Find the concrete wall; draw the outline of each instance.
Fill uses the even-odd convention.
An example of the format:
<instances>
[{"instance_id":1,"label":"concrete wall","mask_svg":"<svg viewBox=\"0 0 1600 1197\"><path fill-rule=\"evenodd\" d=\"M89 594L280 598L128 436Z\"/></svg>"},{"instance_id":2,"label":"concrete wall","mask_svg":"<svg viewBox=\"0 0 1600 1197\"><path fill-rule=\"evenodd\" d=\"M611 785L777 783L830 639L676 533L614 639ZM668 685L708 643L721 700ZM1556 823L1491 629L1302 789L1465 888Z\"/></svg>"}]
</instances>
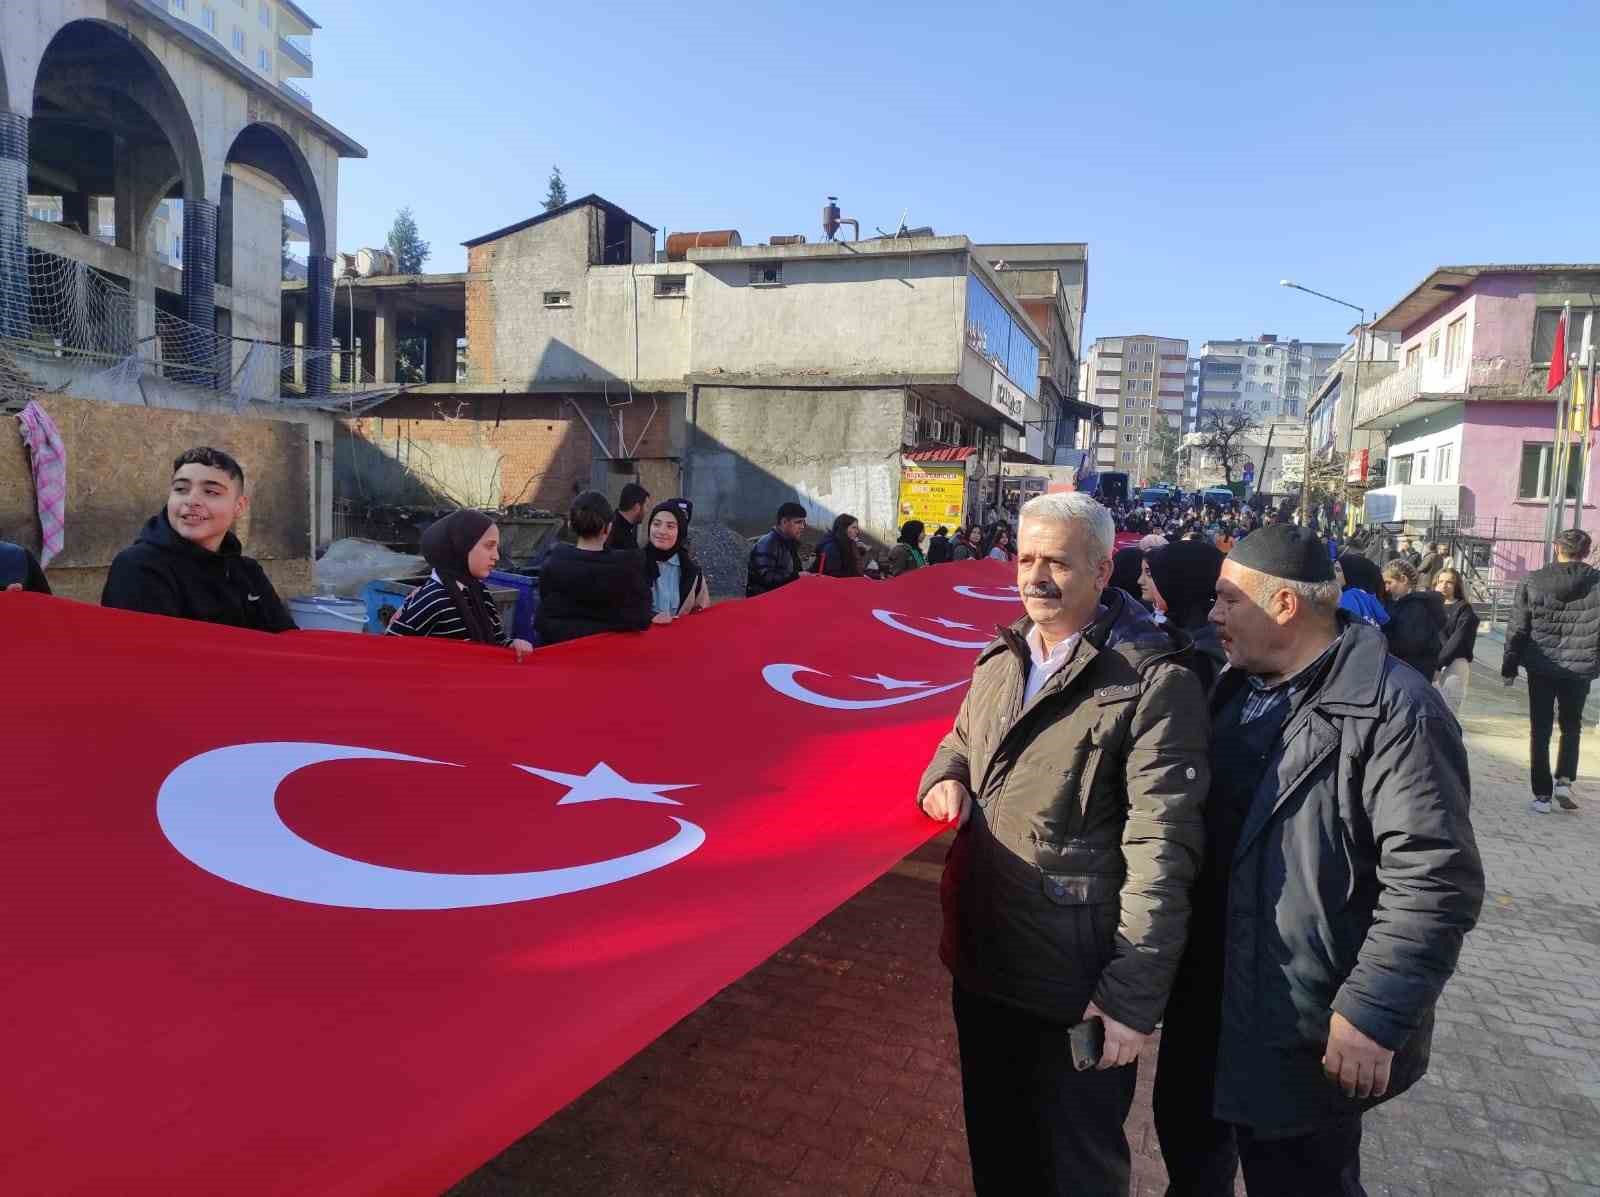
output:
<instances>
[{"instance_id":1,"label":"concrete wall","mask_svg":"<svg viewBox=\"0 0 1600 1197\"><path fill-rule=\"evenodd\" d=\"M788 374L823 369L842 374L955 374L959 368L965 312L966 255L960 251L922 254L866 255L852 259L783 257L781 286L751 286L749 258L696 263L691 363L695 373L717 369L736 374Z\"/></svg>"},{"instance_id":2,"label":"concrete wall","mask_svg":"<svg viewBox=\"0 0 1600 1197\"><path fill-rule=\"evenodd\" d=\"M185 449L206 443L232 453L244 468L252 506L236 529L248 554L261 560L284 597L308 592L311 586L309 436L304 424L195 411L159 410L50 395L39 401L60 430L66 450L68 487L65 550L47 570L53 590L66 597L97 602L112 558L134 540L144 522L163 507L169 485L171 460ZM0 418L0 536L38 550L39 534L33 483L14 417Z\"/></svg>"},{"instance_id":3,"label":"concrete wall","mask_svg":"<svg viewBox=\"0 0 1600 1197\"><path fill-rule=\"evenodd\" d=\"M842 511L856 515L868 535L887 542L895 540L898 523L899 454L906 392L902 388L862 389L743 388L701 385L690 396L691 431L685 466L685 484L696 507L696 518L723 521L751 535L771 525L779 504L791 500L804 504L812 527L823 531Z\"/></svg>"},{"instance_id":4,"label":"concrete wall","mask_svg":"<svg viewBox=\"0 0 1600 1197\"><path fill-rule=\"evenodd\" d=\"M1497 520L1504 527L1541 530L1549 504L1544 500L1523 500L1518 498L1521 456L1524 443L1554 443L1554 413L1551 403L1535 401L1520 402L1476 401L1467 404L1461 452L1460 482L1471 494L1474 521L1480 529L1492 527ZM1594 511L1600 492L1600 471L1592 471L1585 503L1585 527L1596 527Z\"/></svg>"},{"instance_id":5,"label":"concrete wall","mask_svg":"<svg viewBox=\"0 0 1600 1197\"><path fill-rule=\"evenodd\" d=\"M682 262L657 265L590 267L582 284L586 291L581 328L575 347L599 372L598 376L625 379L680 379L689 372L693 296L700 279ZM656 277L684 278L686 292L681 296L656 296Z\"/></svg>"},{"instance_id":6,"label":"concrete wall","mask_svg":"<svg viewBox=\"0 0 1600 1197\"><path fill-rule=\"evenodd\" d=\"M228 167L233 179L233 220L231 301L233 337L276 342L281 341L281 231L285 190L275 179L247 167L236 165Z\"/></svg>"},{"instance_id":7,"label":"concrete wall","mask_svg":"<svg viewBox=\"0 0 1600 1197\"><path fill-rule=\"evenodd\" d=\"M598 236L599 210L584 207L470 250L468 270L489 272L486 283L468 284L467 325L471 382L504 385L513 393L545 380L597 380L607 377L606 370L582 354L589 300L585 277ZM546 309L543 300L546 291L569 291L571 307Z\"/></svg>"}]
</instances>

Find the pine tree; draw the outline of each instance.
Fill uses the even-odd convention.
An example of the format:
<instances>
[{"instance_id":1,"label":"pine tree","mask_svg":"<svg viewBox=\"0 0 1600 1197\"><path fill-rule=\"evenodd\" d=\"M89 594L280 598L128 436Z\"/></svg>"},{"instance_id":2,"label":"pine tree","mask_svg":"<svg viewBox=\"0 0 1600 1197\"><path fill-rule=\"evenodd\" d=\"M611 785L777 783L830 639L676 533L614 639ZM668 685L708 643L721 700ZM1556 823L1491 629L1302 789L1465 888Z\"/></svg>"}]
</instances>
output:
<instances>
[{"instance_id":1,"label":"pine tree","mask_svg":"<svg viewBox=\"0 0 1600 1197\"><path fill-rule=\"evenodd\" d=\"M387 249L395 257L397 273L403 275L420 274L430 254L430 244L421 239L410 206L405 206L398 211L387 238Z\"/></svg>"},{"instance_id":2,"label":"pine tree","mask_svg":"<svg viewBox=\"0 0 1600 1197\"><path fill-rule=\"evenodd\" d=\"M551 211L564 205L568 202L567 193L560 166L553 166L548 182L547 196L543 202L543 206L546 211Z\"/></svg>"}]
</instances>

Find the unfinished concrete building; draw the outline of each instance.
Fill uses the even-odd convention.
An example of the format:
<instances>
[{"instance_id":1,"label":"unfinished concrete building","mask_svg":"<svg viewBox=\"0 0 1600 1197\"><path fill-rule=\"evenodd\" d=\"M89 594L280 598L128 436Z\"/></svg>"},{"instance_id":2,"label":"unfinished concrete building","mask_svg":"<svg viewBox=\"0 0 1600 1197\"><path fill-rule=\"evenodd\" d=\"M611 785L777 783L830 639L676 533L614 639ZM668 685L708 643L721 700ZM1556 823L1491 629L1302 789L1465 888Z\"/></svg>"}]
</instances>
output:
<instances>
[{"instance_id":1,"label":"unfinished concrete building","mask_svg":"<svg viewBox=\"0 0 1600 1197\"><path fill-rule=\"evenodd\" d=\"M982 518L996 506L1002 454L1028 452L1030 420L1040 451L1054 435L1058 394L1071 399L1071 363L1081 314L1082 252L1074 279L1045 280L1054 259L1037 261L1015 281L1051 311L1055 340L1039 330L1016 292L968 238L925 235L809 242L798 234L747 247L734 231L676 235L657 254L654 229L598 195L468 241L468 273L399 282L359 280L352 284L359 330L382 291L459 287L467 356L463 382L433 378L353 421L339 451L341 492L371 498L434 488L460 501L565 505L575 485L617 491L636 476L655 494L684 493L696 501L696 514L751 531L769 524L780 501L798 498L820 526L846 510L887 540L905 515L901 484L907 471L956 470L962 474L962 498L950 524Z\"/></svg>"}]
</instances>

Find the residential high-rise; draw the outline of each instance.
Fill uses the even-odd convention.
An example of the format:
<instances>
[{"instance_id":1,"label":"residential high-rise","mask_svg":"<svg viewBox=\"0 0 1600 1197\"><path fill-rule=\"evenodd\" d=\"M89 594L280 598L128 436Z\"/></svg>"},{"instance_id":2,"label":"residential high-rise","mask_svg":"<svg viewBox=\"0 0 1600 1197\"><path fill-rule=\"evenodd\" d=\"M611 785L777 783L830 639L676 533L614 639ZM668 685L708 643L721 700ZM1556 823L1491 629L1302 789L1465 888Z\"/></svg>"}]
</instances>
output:
<instances>
[{"instance_id":1,"label":"residential high-rise","mask_svg":"<svg viewBox=\"0 0 1600 1197\"><path fill-rule=\"evenodd\" d=\"M1099 471L1126 471L1135 486L1171 480L1157 477L1161 464L1152 451L1152 432L1164 421L1176 437L1181 436L1188 383L1188 340L1141 334L1096 339L1085 358L1080 393L1100 409L1094 461Z\"/></svg>"},{"instance_id":2,"label":"residential high-rise","mask_svg":"<svg viewBox=\"0 0 1600 1197\"><path fill-rule=\"evenodd\" d=\"M1303 419L1311 398L1316 394L1322 378L1343 349L1342 343L1282 341L1274 334L1263 334L1255 339L1213 340L1203 343L1193 365L1194 379L1186 428L1197 429L1202 414L1208 410L1236 408L1263 422L1274 419Z\"/></svg>"}]
</instances>

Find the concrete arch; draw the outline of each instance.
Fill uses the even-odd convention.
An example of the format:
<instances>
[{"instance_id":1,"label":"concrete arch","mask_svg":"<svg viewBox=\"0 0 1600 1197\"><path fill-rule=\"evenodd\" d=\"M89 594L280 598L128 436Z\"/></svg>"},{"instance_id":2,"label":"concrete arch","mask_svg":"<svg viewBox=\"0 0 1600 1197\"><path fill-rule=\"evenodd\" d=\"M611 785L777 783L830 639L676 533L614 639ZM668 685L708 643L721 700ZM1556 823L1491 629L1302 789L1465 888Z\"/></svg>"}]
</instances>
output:
<instances>
[{"instance_id":1,"label":"concrete arch","mask_svg":"<svg viewBox=\"0 0 1600 1197\"><path fill-rule=\"evenodd\" d=\"M303 152L290 133L279 125L266 120L257 120L243 126L232 139L225 160L247 165L275 178L289 191L301 208L306 223L310 256L323 257L329 254L326 214L317 178Z\"/></svg>"},{"instance_id":2,"label":"concrete arch","mask_svg":"<svg viewBox=\"0 0 1600 1197\"><path fill-rule=\"evenodd\" d=\"M132 101L159 129L169 143L179 165L185 199L216 200L207 190L205 161L196 124L181 91L160 59L124 27L94 17L67 21L54 31L40 53L29 89L31 113L35 120L40 119L39 98L46 94L64 96L68 109L103 98L115 105ZM117 79L104 70L105 58L124 59L134 65L129 78Z\"/></svg>"}]
</instances>

